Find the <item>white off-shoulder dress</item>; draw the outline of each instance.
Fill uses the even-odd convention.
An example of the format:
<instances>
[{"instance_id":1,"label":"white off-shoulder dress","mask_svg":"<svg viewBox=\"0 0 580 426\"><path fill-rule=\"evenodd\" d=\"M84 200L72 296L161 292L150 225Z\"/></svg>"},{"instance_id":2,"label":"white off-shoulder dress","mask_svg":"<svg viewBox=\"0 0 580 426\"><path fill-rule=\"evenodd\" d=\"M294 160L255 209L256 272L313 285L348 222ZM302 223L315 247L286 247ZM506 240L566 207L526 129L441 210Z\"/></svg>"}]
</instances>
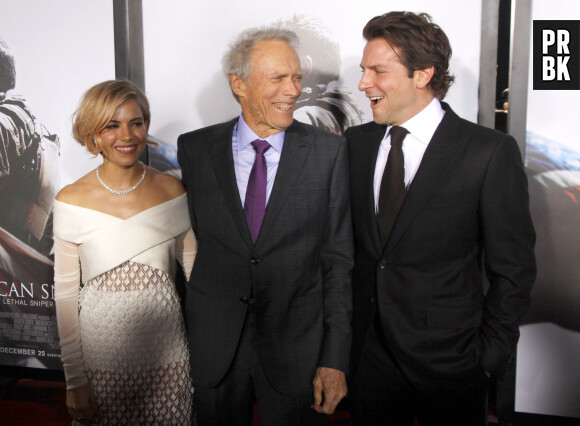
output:
<instances>
[{"instance_id":1,"label":"white off-shoulder dress","mask_svg":"<svg viewBox=\"0 0 580 426\"><path fill-rule=\"evenodd\" d=\"M54 209L55 261L55 294L58 326L61 342L61 356L69 390L90 382L100 408L99 425L132 424L190 425L192 421L192 387L189 371L189 358L183 318L174 282L175 259L179 259L187 279L191 270L197 247L188 216L186 196L183 195L141 212L127 219L122 219L97 211L56 201Z\"/></svg>"}]
</instances>

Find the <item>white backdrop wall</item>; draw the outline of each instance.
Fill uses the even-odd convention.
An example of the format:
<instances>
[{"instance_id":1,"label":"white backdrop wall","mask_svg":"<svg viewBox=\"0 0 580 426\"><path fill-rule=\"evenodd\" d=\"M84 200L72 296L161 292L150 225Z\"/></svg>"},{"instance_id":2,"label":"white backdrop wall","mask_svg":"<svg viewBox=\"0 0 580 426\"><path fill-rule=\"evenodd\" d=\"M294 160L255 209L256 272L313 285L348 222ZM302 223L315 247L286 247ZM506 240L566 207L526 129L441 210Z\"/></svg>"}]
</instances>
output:
<instances>
[{"instance_id":1,"label":"white backdrop wall","mask_svg":"<svg viewBox=\"0 0 580 426\"><path fill-rule=\"evenodd\" d=\"M371 121L372 115L367 100L356 88L361 75L359 66L365 41L362 36L362 29L368 20L374 16L395 10L407 10L429 13L448 35L453 49L451 68L457 78L446 99L459 115L475 122L477 115L481 19L481 1L444 0L433 2L427 0L385 1L299 0L290 3L277 0L257 0L241 3L236 1L196 2L185 0L170 0L162 2L154 0L143 0L145 68L146 89L152 104L151 135L174 145L178 135L184 132L231 119L241 111L231 94L220 64L222 56L234 36L248 27L267 25L300 14L318 20L341 48L342 68L339 84L351 92L365 114L366 121Z\"/></svg>"}]
</instances>

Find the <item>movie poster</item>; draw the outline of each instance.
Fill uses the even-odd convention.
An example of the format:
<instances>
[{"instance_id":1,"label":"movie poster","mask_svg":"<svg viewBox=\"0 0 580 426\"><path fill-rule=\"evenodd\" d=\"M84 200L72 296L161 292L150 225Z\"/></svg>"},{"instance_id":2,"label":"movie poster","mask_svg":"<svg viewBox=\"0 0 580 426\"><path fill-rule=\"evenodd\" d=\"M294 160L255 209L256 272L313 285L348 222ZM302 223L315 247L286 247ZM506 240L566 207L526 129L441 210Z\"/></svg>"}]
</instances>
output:
<instances>
[{"instance_id":1,"label":"movie poster","mask_svg":"<svg viewBox=\"0 0 580 426\"><path fill-rule=\"evenodd\" d=\"M580 90L533 90L532 57L538 46L532 46L530 56L526 150L526 164L529 180L531 210L537 234L536 252L538 275L532 295L530 310L521 329L521 338L518 346L516 380L516 412L580 418L580 312L578 308L580 304L580 234L577 230L580 223L580 143L578 137L578 106L580 102ZM549 2L533 2L532 20L580 20L580 2L567 0L557 0Z\"/></svg>"},{"instance_id":2,"label":"movie poster","mask_svg":"<svg viewBox=\"0 0 580 426\"><path fill-rule=\"evenodd\" d=\"M28 0L24 2L1 0L2 20L0 32L0 365L55 369L61 368L54 299L52 221L53 200L59 189L77 179L94 167L95 160L72 140L70 118L83 92L92 85L102 80L114 78L113 2L80 2L73 0Z\"/></svg>"},{"instance_id":3,"label":"movie poster","mask_svg":"<svg viewBox=\"0 0 580 426\"><path fill-rule=\"evenodd\" d=\"M152 104L152 118L150 132L161 145L150 151L151 164L156 167L159 157L170 164L177 176L176 145L178 134L231 119L240 113L240 108L232 96L228 81L221 71L221 59L233 37L246 28L274 24L295 30L301 42L298 50L304 74L303 89L295 114L296 119L341 134L347 127L372 120L372 113L367 98L357 88L361 73L359 66L365 42L362 36L362 30L367 21L374 16L395 10L407 10L429 13L448 35L453 49L451 68L457 78L446 99L458 114L472 121L477 120L481 18L481 2L467 2L459 0L445 0L434 3L427 0L401 1L369 1L359 4L349 2L347 8L333 0L284 2L260 0L241 4L233 1L216 3L181 0L158 1L143 0L146 91Z\"/></svg>"}]
</instances>

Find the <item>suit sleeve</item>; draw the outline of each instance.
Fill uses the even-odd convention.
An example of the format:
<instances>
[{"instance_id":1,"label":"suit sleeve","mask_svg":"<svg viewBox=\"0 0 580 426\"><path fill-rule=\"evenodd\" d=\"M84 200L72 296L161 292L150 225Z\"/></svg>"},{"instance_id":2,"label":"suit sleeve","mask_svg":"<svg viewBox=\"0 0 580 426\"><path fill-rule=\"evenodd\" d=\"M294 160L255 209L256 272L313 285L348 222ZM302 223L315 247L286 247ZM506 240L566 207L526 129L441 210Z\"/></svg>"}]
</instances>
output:
<instances>
[{"instance_id":1,"label":"suit sleeve","mask_svg":"<svg viewBox=\"0 0 580 426\"><path fill-rule=\"evenodd\" d=\"M536 268L534 252L535 234L530 214L527 181L519 149L514 139L508 135L505 140L498 144L490 160L482 189L480 211L480 222L482 230L484 251L484 266L490 286L486 296L480 335L481 363L485 370L501 377L516 346L519 336L519 325L530 304L530 294L536 275Z\"/></svg>"},{"instance_id":2,"label":"suit sleeve","mask_svg":"<svg viewBox=\"0 0 580 426\"><path fill-rule=\"evenodd\" d=\"M193 194L191 194L192 188L191 182L190 167L186 152L187 150L186 143L187 145L186 136L181 134L178 139L177 144L178 148L177 152L178 162L180 166L182 177L182 182L186 190L187 194L187 198L190 217L191 223L194 233L197 232L197 222L195 217L195 213L193 202Z\"/></svg>"},{"instance_id":3,"label":"suit sleeve","mask_svg":"<svg viewBox=\"0 0 580 426\"><path fill-rule=\"evenodd\" d=\"M319 360L319 366L333 368L348 373L348 362L351 340L352 291L351 285L353 262L353 247L352 224L350 206L348 167L345 139L341 138L340 145L334 166L330 189L329 206L325 226L325 237L320 256L322 265L324 300L323 312L324 330L323 340Z\"/></svg>"}]
</instances>

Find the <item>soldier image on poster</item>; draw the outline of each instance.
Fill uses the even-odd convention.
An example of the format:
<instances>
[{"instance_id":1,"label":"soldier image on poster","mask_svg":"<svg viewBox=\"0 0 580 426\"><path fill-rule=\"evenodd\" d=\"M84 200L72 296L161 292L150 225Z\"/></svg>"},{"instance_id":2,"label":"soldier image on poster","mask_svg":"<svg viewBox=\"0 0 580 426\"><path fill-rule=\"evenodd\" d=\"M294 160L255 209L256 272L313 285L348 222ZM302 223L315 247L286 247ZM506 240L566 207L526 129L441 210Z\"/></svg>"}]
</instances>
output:
<instances>
[{"instance_id":1,"label":"soldier image on poster","mask_svg":"<svg viewBox=\"0 0 580 426\"><path fill-rule=\"evenodd\" d=\"M279 23L281 27L294 31L300 40L297 52L300 58L303 75L302 88L302 93L296 105L294 116L296 120L309 124L340 135L349 127L364 123L364 115L352 98L349 90L338 85L341 68L341 59L339 45L331 39L319 22L303 15L296 15L292 18Z\"/></svg>"},{"instance_id":2,"label":"soldier image on poster","mask_svg":"<svg viewBox=\"0 0 580 426\"><path fill-rule=\"evenodd\" d=\"M58 189L58 166L59 144L58 136L50 133L33 115L23 97L13 93L16 82L15 59L6 42L0 38L0 247L0 364L39 367L59 368L58 347L54 318L53 283L53 263L50 257L53 244L51 218L54 198Z\"/></svg>"}]
</instances>

